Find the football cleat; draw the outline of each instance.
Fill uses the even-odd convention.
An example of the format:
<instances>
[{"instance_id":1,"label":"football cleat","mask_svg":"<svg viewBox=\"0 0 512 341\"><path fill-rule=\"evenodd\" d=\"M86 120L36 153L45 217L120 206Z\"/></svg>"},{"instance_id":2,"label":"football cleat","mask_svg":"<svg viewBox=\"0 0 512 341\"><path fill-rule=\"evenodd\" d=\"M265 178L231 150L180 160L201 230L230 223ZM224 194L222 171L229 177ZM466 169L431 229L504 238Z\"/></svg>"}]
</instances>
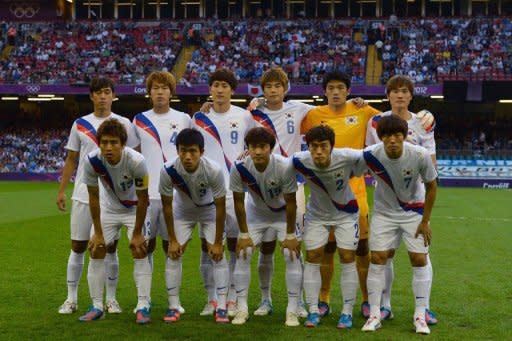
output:
<instances>
[{"instance_id":1,"label":"football cleat","mask_svg":"<svg viewBox=\"0 0 512 341\"><path fill-rule=\"evenodd\" d=\"M391 320L395 317L394 316L390 308L382 307L380 309L380 315L381 321L386 320Z\"/></svg>"},{"instance_id":2,"label":"football cleat","mask_svg":"<svg viewBox=\"0 0 512 341\"><path fill-rule=\"evenodd\" d=\"M248 311L242 310L240 310L236 312L236 313L233 320L231 322L232 324L237 325L241 325L246 323L249 318L249 314Z\"/></svg>"},{"instance_id":3,"label":"football cleat","mask_svg":"<svg viewBox=\"0 0 512 341\"><path fill-rule=\"evenodd\" d=\"M181 303L178 308L178 312L179 310L180 314L184 314L185 312L184 306L183 308L181 305Z\"/></svg>"},{"instance_id":4,"label":"football cleat","mask_svg":"<svg viewBox=\"0 0 512 341\"><path fill-rule=\"evenodd\" d=\"M218 323L225 324L230 322L229 320L228 313L226 309L217 309L215 313L215 321Z\"/></svg>"},{"instance_id":5,"label":"football cleat","mask_svg":"<svg viewBox=\"0 0 512 341\"><path fill-rule=\"evenodd\" d=\"M234 317L236 314L237 310L237 306L235 301L229 300L226 305L227 307L228 316L230 317Z\"/></svg>"},{"instance_id":6,"label":"football cleat","mask_svg":"<svg viewBox=\"0 0 512 341\"><path fill-rule=\"evenodd\" d=\"M172 323L177 322L180 318L181 313L180 313L179 309L168 309L165 316L163 317L163 321L167 323Z\"/></svg>"},{"instance_id":7,"label":"football cleat","mask_svg":"<svg viewBox=\"0 0 512 341\"><path fill-rule=\"evenodd\" d=\"M363 301L361 305L361 313L363 317L368 318L370 317L370 305L367 301Z\"/></svg>"},{"instance_id":8,"label":"football cleat","mask_svg":"<svg viewBox=\"0 0 512 341\"><path fill-rule=\"evenodd\" d=\"M217 307L217 301L213 300L211 300L205 305L203 309L200 313L200 316L206 316L213 315Z\"/></svg>"},{"instance_id":9,"label":"football cleat","mask_svg":"<svg viewBox=\"0 0 512 341\"><path fill-rule=\"evenodd\" d=\"M320 317L319 313L309 313L305 322L304 321L304 326L308 328L312 328L317 327L320 323Z\"/></svg>"},{"instance_id":10,"label":"football cleat","mask_svg":"<svg viewBox=\"0 0 512 341\"><path fill-rule=\"evenodd\" d=\"M308 314L308 313L303 303L300 303L297 308L297 310L296 312L298 317L302 318L306 318Z\"/></svg>"},{"instance_id":11,"label":"football cleat","mask_svg":"<svg viewBox=\"0 0 512 341\"><path fill-rule=\"evenodd\" d=\"M348 329L352 328L353 323L352 322L352 316L347 314L341 314L339 319L338 321L337 328L340 329Z\"/></svg>"},{"instance_id":12,"label":"football cleat","mask_svg":"<svg viewBox=\"0 0 512 341\"><path fill-rule=\"evenodd\" d=\"M260 304L257 309L258 310L254 311L254 315L258 316L262 316L271 315L273 312L273 307L271 301L267 299L264 299Z\"/></svg>"},{"instance_id":13,"label":"football cleat","mask_svg":"<svg viewBox=\"0 0 512 341\"><path fill-rule=\"evenodd\" d=\"M422 317L417 317L414 322L414 324L416 331L417 334L430 334L430 330L425 320L426 319L420 318Z\"/></svg>"},{"instance_id":14,"label":"football cleat","mask_svg":"<svg viewBox=\"0 0 512 341\"><path fill-rule=\"evenodd\" d=\"M99 320L104 318L104 312L101 310L92 306L91 305L85 315L81 316L78 321L87 322Z\"/></svg>"},{"instance_id":15,"label":"football cleat","mask_svg":"<svg viewBox=\"0 0 512 341\"><path fill-rule=\"evenodd\" d=\"M382 325L379 318L376 316L370 316L364 325L361 330L364 332L373 332L380 328L381 328Z\"/></svg>"},{"instance_id":16,"label":"football cleat","mask_svg":"<svg viewBox=\"0 0 512 341\"><path fill-rule=\"evenodd\" d=\"M74 302L67 300L59 307L58 312L60 314L71 314L77 311L77 304Z\"/></svg>"},{"instance_id":17,"label":"football cleat","mask_svg":"<svg viewBox=\"0 0 512 341\"><path fill-rule=\"evenodd\" d=\"M285 325L291 327L299 326L300 324L300 323L298 319L298 315L296 312L290 311L292 312L287 312L286 317Z\"/></svg>"},{"instance_id":18,"label":"football cleat","mask_svg":"<svg viewBox=\"0 0 512 341\"><path fill-rule=\"evenodd\" d=\"M122 312L122 310L117 300L115 299L111 300L109 300L106 302L105 311L108 313L114 314L118 314Z\"/></svg>"},{"instance_id":19,"label":"football cleat","mask_svg":"<svg viewBox=\"0 0 512 341\"><path fill-rule=\"evenodd\" d=\"M434 312L428 309L426 309L425 314L425 320L428 326L429 325L434 325L438 323L438 320Z\"/></svg>"},{"instance_id":20,"label":"football cleat","mask_svg":"<svg viewBox=\"0 0 512 341\"><path fill-rule=\"evenodd\" d=\"M330 307L328 303L326 302L321 301L318 303L319 315L320 317L324 317L329 315L330 313Z\"/></svg>"},{"instance_id":21,"label":"football cleat","mask_svg":"<svg viewBox=\"0 0 512 341\"><path fill-rule=\"evenodd\" d=\"M148 308L144 307L145 308L139 309L136 312L136 323L139 324L147 324L151 322L150 313Z\"/></svg>"}]
</instances>

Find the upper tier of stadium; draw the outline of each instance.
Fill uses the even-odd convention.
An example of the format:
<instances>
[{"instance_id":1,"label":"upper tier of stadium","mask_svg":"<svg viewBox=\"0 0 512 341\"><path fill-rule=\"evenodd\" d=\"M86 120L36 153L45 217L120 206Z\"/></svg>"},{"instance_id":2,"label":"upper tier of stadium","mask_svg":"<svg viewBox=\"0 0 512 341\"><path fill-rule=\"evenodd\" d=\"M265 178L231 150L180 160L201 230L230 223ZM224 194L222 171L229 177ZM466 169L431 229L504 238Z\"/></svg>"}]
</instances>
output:
<instances>
[{"instance_id":1,"label":"upper tier of stadium","mask_svg":"<svg viewBox=\"0 0 512 341\"><path fill-rule=\"evenodd\" d=\"M418 84L436 84L446 80L512 80L512 22L507 18L412 18L395 21L391 23L368 20L329 20L311 19L289 20L248 20L230 21L206 20L200 23L175 21L145 22L138 23L118 21L93 22L87 21L57 22L3 22L0 28L3 37L0 82L16 84L65 84L86 83L96 75L108 75L121 84L143 84L145 74L155 69L173 70L183 77L184 82L192 84L206 83L209 73L220 67L232 69L242 82L256 82L268 67L276 65L285 68L293 84L316 84L321 82L323 74L334 69L342 70L352 75L354 83L383 84L394 74L408 74Z\"/></svg>"}]
</instances>

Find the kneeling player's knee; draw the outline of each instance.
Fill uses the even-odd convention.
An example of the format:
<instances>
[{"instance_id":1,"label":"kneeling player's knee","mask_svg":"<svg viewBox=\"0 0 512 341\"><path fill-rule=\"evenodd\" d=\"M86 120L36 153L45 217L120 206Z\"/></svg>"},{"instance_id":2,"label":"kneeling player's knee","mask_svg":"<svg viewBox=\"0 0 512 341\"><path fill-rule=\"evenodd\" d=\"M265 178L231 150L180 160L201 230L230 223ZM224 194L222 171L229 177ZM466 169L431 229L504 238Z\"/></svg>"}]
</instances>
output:
<instances>
[{"instance_id":1,"label":"kneeling player's knee","mask_svg":"<svg viewBox=\"0 0 512 341\"><path fill-rule=\"evenodd\" d=\"M351 263L355 261L355 252L351 250L342 249L338 249L339 251L340 262L343 263Z\"/></svg>"},{"instance_id":2,"label":"kneeling player's knee","mask_svg":"<svg viewBox=\"0 0 512 341\"><path fill-rule=\"evenodd\" d=\"M367 256L369 252L368 241L368 239L360 239L358 243L358 246L356 250L356 255L360 257Z\"/></svg>"},{"instance_id":3,"label":"kneeling player's knee","mask_svg":"<svg viewBox=\"0 0 512 341\"><path fill-rule=\"evenodd\" d=\"M336 241L330 241L325 245L324 250L325 253L331 253L329 254L335 253L335 252L337 248Z\"/></svg>"},{"instance_id":4,"label":"kneeling player's knee","mask_svg":"<svg viewBox=\"0 0 512 341\"><path fill-rule=\"evenodd\" d=\"M260 252L263 254L273 254L275 250L276 242L277 241L273 241L271 242L262 242L260 248Z\"/></svg>"},{"instance_id":5,"label":"kneeling player's knee","mask_svg":"<svg viewBox=\"0 0 512 341\"><path fill-rule=\"evenodd\" d=\"M372 251L371 254L371 262L374 264L383 265L386 263L387 257L387 252L389 251Z\"/></svg>"},{"instance_id":6,"label":"kneeling player's knee","mask_svg":"<svg viewBox=\"0 0 512 341\"><path fill-rule=\"evenodd\" d=\"M306 261L310 263L319 264L321 263L324 255L324 249L322 248L318 248L320 249L310 250L306 251Z\"/></svg>"}]
</instances>

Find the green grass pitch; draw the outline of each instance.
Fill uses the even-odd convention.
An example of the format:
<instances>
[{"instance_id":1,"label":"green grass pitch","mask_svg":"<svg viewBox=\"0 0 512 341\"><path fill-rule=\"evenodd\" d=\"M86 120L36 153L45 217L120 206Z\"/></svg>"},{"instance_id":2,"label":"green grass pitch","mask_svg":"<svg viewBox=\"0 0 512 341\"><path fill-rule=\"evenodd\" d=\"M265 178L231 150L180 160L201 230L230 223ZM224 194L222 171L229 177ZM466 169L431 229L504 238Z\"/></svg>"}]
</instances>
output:
<instances>
[{"instance_id":1,"label":"green grass pitch","mask_svg":"<svg viewBox=\"0 0 512 341\"><path fill-rule=\"evenodd\" d=\"M199 273L199 245L196 237L191 243L184 257L184 269L181 298L186 311L179 323L171 325L163 323L161 319L167 306L164 279L164 257L161 248L156 251L152 293L152 324L145 326L136 325L131 311L136 303L136 296L132 273L133 268L125 233L119 246L120 264L120 280L118 288L118 299L124 311L121 315L108 315L105 320L92 323L81 323L76 320L90 304L86 279L86 264L79 289L79 312L72 315L59 315L56 310L66 297L66 265L69 252L69 212L60 213L55 206L57 183L2 182L0 186L0 276L1 294L0 340L108 340L227 340L293 340L316 339L331 340L342 338L380 340L406 340L423 338L414 334L412 320L414 302L411 290L411 269L402 246L395 259L395 280L392 300L395 319L384 323L383 328L372 334L365 334L359 330L365 321L355 308L354 329L342 332L335 328L339 311L341 307L338 265L333 283L332 304L335 313L322 320L322 324L312 331L303 327L291 328L285 327L286 291L284 285L284 264L280 254L276 257L273 287L274 314L267 317L252 317L244 326L216 325L211 317L200 317L199 313L206 300ZM440 322L426 338L433 340L512 340L509 328L512 323L512 270L509 259L512 243L512 195L510 190L493 190L440 188L432 219L433 237L431 257L434 268L434 280L431 303L432 308L438 315ZM254 260L249 304L251 312L256 308L259 298L255 255Z\"/></svg>"}]
</instances>

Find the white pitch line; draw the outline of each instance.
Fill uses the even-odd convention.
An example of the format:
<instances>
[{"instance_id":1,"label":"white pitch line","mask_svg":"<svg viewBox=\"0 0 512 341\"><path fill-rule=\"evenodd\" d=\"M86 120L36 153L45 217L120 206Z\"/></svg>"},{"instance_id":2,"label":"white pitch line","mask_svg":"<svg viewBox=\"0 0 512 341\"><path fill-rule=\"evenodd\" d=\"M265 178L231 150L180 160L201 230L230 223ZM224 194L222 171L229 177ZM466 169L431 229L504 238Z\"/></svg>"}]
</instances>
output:
<instances>
[{"instance_id":1,"label":"white pitch line","mask_svg":"<svg viewBox=\"0 0 512 341\"><path fill-rule=\"evenodd\" d=\"M512 218L500 218L492 217L494 218L482 217L474 217L454 216L433 216L432 218L446 219L451 220L475 220L479 221L500 222L512 222Z\"/></svg>"}]
</instances>

